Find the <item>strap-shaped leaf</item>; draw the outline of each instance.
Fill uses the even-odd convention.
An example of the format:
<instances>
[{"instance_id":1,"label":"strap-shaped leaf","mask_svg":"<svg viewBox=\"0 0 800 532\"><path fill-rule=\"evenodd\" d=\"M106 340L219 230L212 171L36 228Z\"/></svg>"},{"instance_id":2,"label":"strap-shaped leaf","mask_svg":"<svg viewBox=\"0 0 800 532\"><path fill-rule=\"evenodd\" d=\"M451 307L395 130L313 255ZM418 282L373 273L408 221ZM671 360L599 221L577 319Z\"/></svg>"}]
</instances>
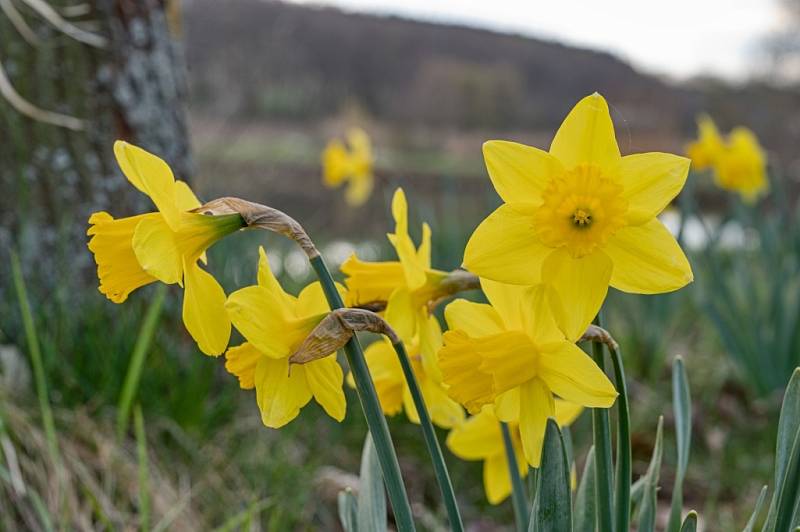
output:
<instances>
[{"instance_id":1,"label":"strap-shaped leaf","mask_svg":"<svg viewBox=\"0 0 800 532\"><path fill-rule=\"evenodd\" d=\"M594 447L592 446L587 455L576 496L574 515L574 532L594 532L596 520L595 514L596 510L594 485L595 467L595 456Z\"/></svg>"},{"instance_id":2,"label":"strap-shaped leaf","mask_svg":"<svg viewBox=\"0 0 800 532\"><path fill-rule=\"evenodd\" d=\"M344 531L345 532L357 532L357 504L356 499L351 490L349 488L338 493L338 510L340 522Z\"/></svg>"},{"instance_id":3,"label":"strap-shaped leaf","mask_svg":"<svg viewBox=\"0 0 800 532\"><path fill-rule=\"evenodd\" d=\"M639 512L638 527L638 532L653 532L655 528L655 524L657 508L657 493L659 476L663 451L663 415L659 418L655 444L650 463L646 474L641 505Z\"/></svg>"},{"instance_id":4,"label":"strap-shaped leaf","mask_svg":"<svg viewBox=\"0 0 800 532\"><path fill-rule=\"evenodd\" d=\"M697 514L693 509L687 515L682 524L680 528L680 532L696 532L697 526Z\"/></svg>"},{"instance_id":5,"label":"strap-shaped leaf","mask_svg":"<svg viewBox=\"0 0 800 532\"><path fill-rule=\"evenodd\" d=\"M560 532L572 530L572 508L570 484L569 480L570 470L561 433L556 422L552 419L548 419L537 486L537 491L528 528L529 532Z\"/></svg>"},{"instance_id":6,"label":"strap-shaped leaf","mask_svg":"<svg viewBox=\"0 0 800 532\"><path fill-rule=\"evenodd\" d=\"M762 488L755 504L754 509L743 531L744 532L754 532L756 523L759 515L761 511L766 498L768 488L765 484Z\"/></svg>"},{"instance_id":7,"label":"strap-shaped leaf","mask_svg":"<svg viewBox=\"0 0 800 532\"><path fill-rule=\"evenodd\" d=\"M387 527L387 511L384 485L379 461L370 435L368 434L365 441L362 453L359 489L357 504L357 531L385 531Z\"/></svg>"},{"instance_id":8,"label":"strap-shaped leaf","mask_svg":"<svg viewBox=\"0 0 800 532\"><path fill-rule=\"evenodd\" d=\"M691 399L688 379L682 357L678 356L674 359L672 378L673 406L675 420L677 451L677 469L673 488L670 514L666 532L677 532L680 528L683 499L683 483L688 465L691 439L691 426L692 422Z\"/></svg>"},{"instance_id":9,"label":"strap-shaped leaf","mask_svg":"<svg viewBox=\"0 0 800 532\"><path fill-rule=\"evenodd\" d=\"M787 469L797 433L800 426L800 368L796 368L793 373L785 392L780 413L776 446L774 489L766 524L764 530L770 531L776 530L777 516L777 505L783 491L783 486L787 476Z\"/></svg>"}]
</instances>

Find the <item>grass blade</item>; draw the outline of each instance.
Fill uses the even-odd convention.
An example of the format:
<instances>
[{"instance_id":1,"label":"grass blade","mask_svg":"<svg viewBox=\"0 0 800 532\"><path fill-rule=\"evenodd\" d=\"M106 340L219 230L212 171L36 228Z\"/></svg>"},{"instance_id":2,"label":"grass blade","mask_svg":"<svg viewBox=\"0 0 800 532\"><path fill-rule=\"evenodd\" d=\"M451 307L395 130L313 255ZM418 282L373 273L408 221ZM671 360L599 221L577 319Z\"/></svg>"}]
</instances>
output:
<instances>
[{"instance_id":1,"label":"grass blade","mask_svg":"<svg viewBox=\"0 0 800 532\"><path fill-rule=\"evenodd\" d=\"M357 532L357 501L351 490L349 488L338 493L338 510L340 522L344 531L345 532Z\"/></svg>"},{"instance_id":2,"label":"grass blade","mask_svg":"<svg viewBox=\"0 0 800 532\"><path fill-rule=\"evenodd\" d=\"M514 511L517 530L521 532L527 530L529 518L527 499L523 482L522 482L509 428L505 422L500 423L504 446L512 487L512 502Z\"/></svg>"},{"instance_id":3,"label":"grass blade","mask_svg":"<svg viewBox=\"0 0 800 532\"><path fill-rule=\"evenodd\" d=\"M385 490L380 465L371 436L368 432L365 440L362 453L359 487L357 502L357 530L362 531L381 531L387 529L387 512Z\"/></svg>"},{"instance_id":4,"label":"grass blade","mask_svg":"<svg viewBox=\"0 0 800 532\"><path fill-rule=\"evenodd\" d=\"M134 410L134 428L135 432L138 464L139 496L139 516L141 530L146 531L150 530L150 492L149 469L147 443L144 422L141 406L137 404Z\"/></svg>"},{"instance_id":5,"label":"grass blade","mask_svg":"<svg viewBox=\"0 0 800 532\"><path fill-rule=\"evenodd\" d=\"M133 349L118 404L116 426L118 440L121 440L127 428L132 404L137 392L143 366L158 324L158 320L165 299L166 285L159 284L156 290L154 299L148 307Z\"/></svg>"},{"instance_id":6,"label":"grass blade","mask_svg":"<svg viewBox=\"0 0 800 532\"><path fill-rule=\"evenodd\" d=\"M775 471L773 495L764 530L775 530L777 505L783 489L783 485L786 477L791 453L800 424L800 368L796 368L793 373L787 386L784 396L779 418L778 432L776 444L775 463Z\"/></svg>"},{"instance_id":7,"label":"grass blade","mask_svg":"<svg viewBox=\"0 0 800 532\"><path fill-rule=\"evenodd\" d=\"M638 528L638 532L653 532L655 529L655 524L657 509L657 494L659 477L663 452L663 416L659 417L655 444L651 460L645 478L641 506L639 511Z\"/></svg>"},{"instance_id":8,"label":"grass blade","mask_svg":"<svg viewBox=\"0 0 800 532\"><path fill-rule=\"evenodd\" d=\"M547 422L540 469L537 485L537 492L527 532L572 531L572 507L570 483L570 465L568 461L562 435L555 420L551 418Z\"/></svg>"},{"instance_id":9,"label":"grass blade","mask_svg":"<svg viewBox=\"0 0 800 532\"><path fill-rule=\"evenodd\" d=\"M616 525L618 530L628 530L630 521L631 497L631 483L632 479L631 466L632 457L630 435L630 418L628 396L624 368L619 348L609 348L614 370L616 387L619 394L617 401L618 416L617 425L617 459L615 477L615 497Z\"/></svg>"},{"instance_id":10,"label":"grass blade","mask_svg":"<svg viewBox=\"0 0 800 532\"><path fill-rule=\"evenodd\" d=\"M611 454L611 440L609 414L608 409L602 408L593 408L592 413L593 439L595 450L596 469L595 482L595 497L598 522L598 531L603 532L614 532L614 527L612 510L613 506L612 488L613 480L613 468ZM603 344L593 342L593 359L602 371L605 366L604 361ZM602 327L599 313L594 324Z\"/></svg>"},{"instance_id":11,"label":"grass blade","mask_svg":"<svg viewBox=\"0 0 800 532\"><path fill-rule=\"evenodd\" d=\"M766 498L768 488L765 484L762 488L755 504L753 512L746 525L742 532L754 532L756 523L759 515L761 511Z\"/></svg>"},{"instance_id":12,"label":"grass blade","mask_svg":"<svg viewBox=\"0 0 800 532\"><path fill-rule=\"evenodd\" d=\"M681 526L678 532L696 532L697 526L697 513L693 510L688 513Z\"/></svg>"},{"instance_id":13,"label":"grass blade","mask_svg":"<svg viewBox=\"0 0 800 532\"><path fill-rule=\"evenodd\" d=\"M575 505L575 509L574 532L595 532L596 515L595 492L594 488L595 482L595 456L594 447L591 447L587 455L585 463L576 496Z\"/></svg>"},{"instance_id":14,"label":"grass blade","mask_svg":"<svg viewBox=\"0 0 800 532\"><path fill-rule=\"evenodd\" d=\"M682 358L678 355L673 364L672 384L673 392L673 406L676 430L677 456L677 469L673 489L670 514L666 532L678 532L681 527L681 515L683 503L683 496L682 491L683 483L688 465L690 449L692 416L690 391L684 363Z\"/></svg>"}]
</instances>

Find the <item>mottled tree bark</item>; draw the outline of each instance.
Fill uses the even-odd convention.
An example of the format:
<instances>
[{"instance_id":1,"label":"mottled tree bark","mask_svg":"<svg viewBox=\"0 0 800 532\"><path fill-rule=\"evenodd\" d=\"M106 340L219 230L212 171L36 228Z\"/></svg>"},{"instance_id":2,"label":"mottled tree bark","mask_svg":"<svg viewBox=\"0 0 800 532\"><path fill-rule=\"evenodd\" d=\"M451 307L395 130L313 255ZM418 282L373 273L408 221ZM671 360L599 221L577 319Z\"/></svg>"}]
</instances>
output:
<instances>
[{"instance_id":1,"label":"mottled tree bark","mask_svg":"<svg viewBox=\"0 0 800 532\"><path fill-rule=\"evenodd\" d=\"M37 285L81 276L93 262L85 247L86 219L93 210L109 210L114 216L124 216L148 208L148 200L125 181L113 160L112 145L116 138L126 139L164 157L180 177L186 179L192 174L184 108L186 92L177 3L157 0L0 0L0 207L0 290L8 287L8 247L18 248L26 265L37 265L27 270Z\"/></svg>"}]
</instances>

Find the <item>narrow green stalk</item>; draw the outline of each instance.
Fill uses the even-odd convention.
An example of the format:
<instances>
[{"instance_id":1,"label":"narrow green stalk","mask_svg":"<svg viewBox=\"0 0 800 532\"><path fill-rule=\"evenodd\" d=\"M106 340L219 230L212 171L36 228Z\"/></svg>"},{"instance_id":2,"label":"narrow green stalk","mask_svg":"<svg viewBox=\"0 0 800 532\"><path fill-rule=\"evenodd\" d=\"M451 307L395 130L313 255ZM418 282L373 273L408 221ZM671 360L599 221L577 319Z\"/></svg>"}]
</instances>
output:
<instances>
[{"instance_id":1,"label":"narrow green stalk","mask_svg":"<svg viewBox=\"0 0 800 532\"><path fill-rule=\"evenodd\" d=\"M116 426L117 439L121 440L128 426L131 408L137 390L145 360L153 339L166 293L166 285L160 284L156 289L155 296L148 308L134 346L124 381L118 404Z\"/></svg>"},{"instance_id":2,"label":"narrow green stalk","mask_svg":"<svg viewBox=\"0 0 800 532\"><path fill-rule=\"evenodd\" d=\"M629 530L631 499L630 495L632 478L631 469L631 462L630 419L628 397L623 363L619 348L609 348L613 365L616 385L619 396L617 400L618 415L617 426L617 446L615 483L615 502L617 530Z\"/></svg>"},{"instance_id":3,"label":"narrow green stalk","mask_svg":"<svg viewBox=\"0 0 800 532\"><path fill-rule=\"evenodd\" d=\"M399 341L393 345L398 357L417 412L424 437L434 468L434 472L441 492L452 530L456 532L463 532L464 528L449 474L429 413L403 343Z\"/></svg>"},{"instance_id":4,"label":"narrow green stalk","mask_svg":"<svg viewBox=\"0 0 800 532\"><path fill-rule=\"evenodd\" d=\"M392 506L398 531L403 532L415 530L411 508L402 478L397 458L385 418L382 412L372 380L369 373L360 343L355 335L343 348L356 384L356 388L380 463L389 498ZM331 275L321 256L317 255L309 260L319 279L329 305L332 310L345 307L337 290Z\"/></svg>"},{"instance_id":5,"label":"narrow green stalk","mask_svg":"<svg viewBox=\"0 0 800 532\"><path fill-rule=\"evenodd\" d=\"M13 279L16 291L24 328L34 376L36 389L49 452L52 460L57 467L60 463L60 457L54 420L50 404L47 384L38 336L20 265L19 259L15 251L11 251L11 262Z\"/></svg>"},{"instance_id":6,"label":"narrow green stalk","mask_svg":"<svg viewBox=\"0 0 800 532\"><path fill-rule=\"evenodd\" d=\"M526 532L528 528L529 517L529 513L524 485L520 475L515 453L509 428L505 422L500 423L504 445L512 486L512 500L517 528L518 532Z\"/></svg>"},{"instance_id":7,"label":"narrow green stalk","mask_svg":"<svg viewBox=\"0 0 800 532\"><path fill-rule=\"evenodd\" d=\"M600 532L614 532L612 509L613 504L612 493L612 468L610 425L608 409L600 408L593 408L592 413L592 421L596 463L595 490L598 528ZM603 345L595 342L592 347L594 360L600 368L604 371L604 360ZM602 327L599 313L594 323Z\"/></svg>"},{"instance_id":8,"label":"narrow green stalk","mask_svg":"<svg viewBox=\"0 0 800 532\"><path fill-rule=\"evenodd\" d=\"M140 530L147 532L150 528L150 500L149 465L147 451L147 443L143 417L140 405L137 404L134 410L134 427L136 439L138 464L139 496L139 510Z\"/></svg>"}]
</instances>

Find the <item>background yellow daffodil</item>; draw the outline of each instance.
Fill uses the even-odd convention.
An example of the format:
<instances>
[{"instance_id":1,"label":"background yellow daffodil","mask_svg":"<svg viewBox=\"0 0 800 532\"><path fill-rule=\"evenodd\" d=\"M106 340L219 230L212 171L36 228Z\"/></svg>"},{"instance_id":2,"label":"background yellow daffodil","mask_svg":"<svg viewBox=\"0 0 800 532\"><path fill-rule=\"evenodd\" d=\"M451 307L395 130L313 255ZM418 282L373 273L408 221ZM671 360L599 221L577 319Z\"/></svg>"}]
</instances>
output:
<instances>
[{"instance_id":1,"label":"background yellow daffodil","mask_svg":"<svg viewBox=\"0 0 800 532\"><path fill-rule=\"evenodd\" d=\"M755 136L748 128L738 127L731 131L728 142L718 158L714 167L715 181L721 188L739 193L744 201L751 203L769 190L769 183L766 173L766 157Z\"/></svg>"},{"instance_id":2,"label":"background yellow daffodil","mask_svg":"<svg viewBox=\"0 0 800 532\"><path fill-rule=\"evenodd\" d=\"M186 183L175 179L169 166L160 158L140 148L118 140L114 145L114 152L119 166L131 184L151 198L158 211L131 217L116 219L106 212L97 212L91 215L87 234L92 237L88 245L98 266L99 290L115 303L124 302L133 290L155 281L184 286L183 319L187 329L202 351L210 355L220 355L227 347L231 326L224 308L225 294L218 282L197 264L199 260L205 261L205 251L218 240L244 226L240 215L209 216L189 211L202 205Z\"/></svg>"},{"instance_id":3,"label":"background yellow daffodil","mask_svg":"<svg viewBox=\"0 0 800 532\"><path fill-rule=\"evenodd\" d=\"M327 315L329 308L319 283L310 284L296 297L285 292L272 272L264 249L259 248L258 284L238 290L229 296L225 306L233 323L247 341L239 346L228 349L226 353L226 369L237 377L243 389L255 388L257 400L264 425L273 428L279 428L294 419L313 396L329 416L339 421L344 420L346 405L343 389L343 372L334 356L328 356L303 364L290 364L288 359L318 323Z\"/></svg>"},{"instance_id":4,"label":"background yellow daffodil","mask_svg":"<svg viewBox=\"0 0 800 532\"><path fill-rule=\"evenodd\" d=\"M565 336L564 312L553 289L544 283L532 288L481 279L482 287L491 305L476 303L460 299L449 304L444 311L450 330L444 334L444 346L439 352L440 367L450 395L474 414L484 405L494 403L497 415L502 421L519 423L525 455L530 466L539 467L547 419L554 416L555 395L572 403L588 407L605 408L612 406L617 396L615 388L595 362L574 343L583 332ZM585 329L597 309L586 309L580 319Z\"/></svg>"},{"instance_id":5,"label":"background yellow daffodil","mask_svg":"<svg viewBox=\"0 0 800 532\"><path fill-rule=\"evenodd\" d=\"M490 504L497 505L510 495L512 488L508 461L506 455L499 421L492 406L488 405L479 412L451 431L447 437L446 444L453 454L464 460L483 460L483 480L485 493ZM581 407L556 398L554 409L554 418L561 427L570 425L582 411ZM513 422L509 426L513 448L521 477L526 477L529 469L523 450L522 440L518 424Z\"/></svg>"},{"instance_id":6,"label":"background yellow daffodil","mask_svg":"<svg viewBox=\"0 0 800 532\"><path fill-rule=\"evenodd\" d=\"M724 148L725 143L717 127L711 118L707 115L701 115L698 119L698 136L697 140L689 144L686 149L687 155L691 160L692 167L696 170L704 170L712 167L717 161Z\"/></svg>"},{"instance_id":7,"label":"background yellow daffodil","mask_svg":"<svg viewBox=\"0 0 800 532\"><path fill-rule=\"evenodd\" d=\"M323 183L330 188L336 188L346 181L349 184L344 196L350 206L360 206L368 199L374 186L374 178L372 173L373 159L371 144L368 135L361 128L353 128L347 132L347 146L338 139L331 140L322 153Z\"/></svg>"},{"instance_id":8,"label":"background yellow daffodil","mask_svg":"<svg viewBox=\"0 0 800 532\"><path fill-rule=\"evenodd\" d=\"M621 157L607 104L603 97L596 93L581 100L568 115L554 137L549 152L508 141L490 141L484 144L484 156L491 181L504 203L478 226L468 242L464 257L464 266L479 276L507 283L530 285L546 282L554 286L565 304L597 306L604 299L609 285L626 292L643 293L661 293L678 289L693 280L691 268L682 250L667 229L656 217L683 188L689 167L689 159L666 153L644 153Z\"/></svg>"}]
</instances>

